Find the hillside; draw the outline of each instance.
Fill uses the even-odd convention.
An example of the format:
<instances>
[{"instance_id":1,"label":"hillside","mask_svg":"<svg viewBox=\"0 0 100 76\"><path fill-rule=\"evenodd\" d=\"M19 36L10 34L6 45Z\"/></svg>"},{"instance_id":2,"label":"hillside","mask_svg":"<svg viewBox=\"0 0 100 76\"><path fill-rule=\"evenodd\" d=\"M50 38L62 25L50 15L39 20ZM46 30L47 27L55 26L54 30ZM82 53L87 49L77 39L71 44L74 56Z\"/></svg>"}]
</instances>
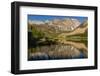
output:
<instances>
[{"instance_id":1,"label":"hillside","mask_svg":"<svg viewBox=\"0 0 100 76\"><path fill-rule=\"evenodd\" d=\"M78 27L72 31L67 33L63 33L59 35L59 37L63 37L72 35L76 35L85 33L88 29L88 25L87 21L85 22Z\"/></svg>"}]
</instances>

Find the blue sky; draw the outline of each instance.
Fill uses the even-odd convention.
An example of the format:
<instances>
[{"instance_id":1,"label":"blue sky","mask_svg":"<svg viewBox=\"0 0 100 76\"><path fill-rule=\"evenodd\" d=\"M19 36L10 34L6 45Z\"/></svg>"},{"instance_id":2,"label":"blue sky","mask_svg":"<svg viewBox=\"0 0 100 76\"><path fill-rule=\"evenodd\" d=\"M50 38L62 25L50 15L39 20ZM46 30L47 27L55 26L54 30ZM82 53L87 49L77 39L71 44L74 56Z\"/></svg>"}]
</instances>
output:
<instances>
[{"instance_id":1,"label":"blue sky","mask_svg":"<svg viewBox=\"0 0 100 76\"><path fill-rule=\"evenodd\" d=\"M47 20L60 19L69 18L73 18L78 19L81 23L85 20L89 18L88 17L76 16L58 16L46 15L28 15L28 20L32 20L43 21Z\"/></svg>"}]
</instances>

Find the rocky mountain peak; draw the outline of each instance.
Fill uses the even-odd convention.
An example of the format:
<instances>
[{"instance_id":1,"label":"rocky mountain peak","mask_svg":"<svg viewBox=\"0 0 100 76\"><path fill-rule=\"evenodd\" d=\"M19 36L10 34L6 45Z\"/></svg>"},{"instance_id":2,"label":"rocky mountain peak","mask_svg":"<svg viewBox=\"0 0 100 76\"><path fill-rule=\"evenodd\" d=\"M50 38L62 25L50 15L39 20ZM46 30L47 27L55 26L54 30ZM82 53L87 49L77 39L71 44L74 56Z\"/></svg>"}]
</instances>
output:
<instances>
[{"instance_id":1,"label":"rocky mountain peak","mask_svg":"<svg viewBox=\"0 0 100 76\"><path fill-rule=\"evenodd\" d=\"M66 18L62 19L56 19L43 21L30 21L29 19L29 24L31 24L44 25L49 27L53 27L54 29L60 31L58 30L63 31L71 31L75 29L76 28L81 24L79 20L72 18Z\"/></svg>"},{"instance_id":2,"label":"rocky mountain peak","mask_svg":"<svg viewBox=\"0 0 100 76\"><path fill-rule=\"evenodd\" d=\"M78 27L81 23L80 24L79 20L75 19L67 18L63 19L55 19L49 23L47 24L50 25L57 26L55 27L61 29L59 30L67 31L71 31Z\"/></svg>"}]
</instances>

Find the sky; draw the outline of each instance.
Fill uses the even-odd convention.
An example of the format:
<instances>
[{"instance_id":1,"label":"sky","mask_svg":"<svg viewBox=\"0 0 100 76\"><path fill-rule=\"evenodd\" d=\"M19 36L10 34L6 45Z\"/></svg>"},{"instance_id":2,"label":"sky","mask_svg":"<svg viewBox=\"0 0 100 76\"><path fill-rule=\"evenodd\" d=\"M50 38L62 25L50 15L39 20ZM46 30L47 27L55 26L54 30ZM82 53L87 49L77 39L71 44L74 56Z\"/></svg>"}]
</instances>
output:
<instances>
[{"instance_id":1,"label":"sky","mask_svg":"<svg viewBox=\"0 0 100 76\"><path fill-rule=\"evenodd\" d=\"M84 20L88 19L88 17L76 16L58 16L46 15L28 15L28 20L43 21L47 20L60 19L69 18L73 18L78 19L81 23L85 21Z\"/></svg>"}]
</instances>

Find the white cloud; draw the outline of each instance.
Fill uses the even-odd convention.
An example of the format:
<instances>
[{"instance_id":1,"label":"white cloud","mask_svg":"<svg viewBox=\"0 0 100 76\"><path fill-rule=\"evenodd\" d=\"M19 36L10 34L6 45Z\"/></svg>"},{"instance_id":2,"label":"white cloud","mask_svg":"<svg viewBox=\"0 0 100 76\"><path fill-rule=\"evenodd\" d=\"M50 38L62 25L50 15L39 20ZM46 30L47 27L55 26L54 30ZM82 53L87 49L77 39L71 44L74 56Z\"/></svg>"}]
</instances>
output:
<instances>
[{"instance_id":1,"label":"white cloud","mask_svg":"<svg viewBox=\"0 0 100 76\"><path fill-rule=\"evenodd\" d=\"M33 20L29 20L28 23L31 24L35 24L40 25L41 24L45 24L45 22L41 21Z\"/></svg>"}]
</instances>

